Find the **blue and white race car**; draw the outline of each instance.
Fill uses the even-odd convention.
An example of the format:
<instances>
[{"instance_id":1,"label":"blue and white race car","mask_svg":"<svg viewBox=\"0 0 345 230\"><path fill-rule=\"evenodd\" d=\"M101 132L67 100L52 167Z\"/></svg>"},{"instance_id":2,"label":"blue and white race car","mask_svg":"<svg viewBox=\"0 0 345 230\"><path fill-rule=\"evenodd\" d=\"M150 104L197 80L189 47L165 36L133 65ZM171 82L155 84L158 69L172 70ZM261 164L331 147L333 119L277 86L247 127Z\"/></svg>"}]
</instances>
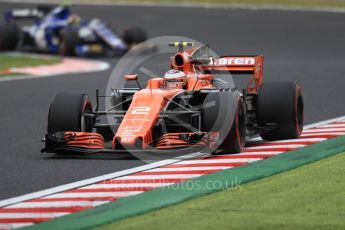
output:
<instances>
[{"instance_id":1,"label":"blue and white race car","mask_svg":"<svg viewBox=\"0 0 345 230\"><path fill-rule=\"evenodd\" d=\"M4 13L5 23L0 26L0 50L14 50L17 46L28 47L41 51L48 52L54 54L84 56L92 54L120 55L125 53L134 45L146 40L146 34L141 28L134 28L126 30L121 37L112 31L107 24L100 20L95 18L90 20L81 19L77 14L73 14L68 7L64 6L53 7L45 6L38 6L37 8L29 9L15 9ZM34 23L30 25L21 25L21 19L33 19Z\"/></svg>"}]
</instances>

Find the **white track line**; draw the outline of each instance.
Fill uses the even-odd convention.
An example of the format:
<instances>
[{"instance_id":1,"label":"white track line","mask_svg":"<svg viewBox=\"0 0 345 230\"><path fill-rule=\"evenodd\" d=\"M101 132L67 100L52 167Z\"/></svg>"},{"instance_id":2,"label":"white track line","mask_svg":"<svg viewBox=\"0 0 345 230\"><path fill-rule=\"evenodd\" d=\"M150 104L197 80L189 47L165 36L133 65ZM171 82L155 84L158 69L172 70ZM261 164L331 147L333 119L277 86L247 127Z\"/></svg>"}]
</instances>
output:
<instances>
[{"instance_id":1,"label":"white track line","mask_svg":"<svg viewBox=\"0 0 345 230\"><path fill-rule=\"evenodd\" d=\"M173 165L176 165L178 168L178 165L183 164L205 164L205 167L207 164L218 163L242 163L253 162L258 160L261 158L245 158L227 159L219 158L221 159L214 158L216 159L207 159L193 160L189 160L177 163ZM175 169L172 164L172 166L168 168L171 168ZM184 169L186 167L181 167L181 169ZM197 167L195 168L199 168L201 167ZM161 169L163 168L158 168ZM210 168L209 166L208 168Z\"/></svg>"},{"instance_id":2,"label":"white track line","mask_svg":"<svg viewBox=\"0 0 345 230\"><path fill-rule=\"evenodd\" d=\"M345 132L345 128L330 128L324 129L316 128L312 128L314 129L305 130L304 133L311 133L316 132L320 133L322 132L326 133L333 132Z\"/></svg>"},{"instance_id":3,"label":"white track line","mask_svg":"<svg viewBox=\"0 0 345 230\"><path fill-rule=\"evenodd\" d=\"M338 121L345 120L345 116L341 116L341 117L334 118L326 120L319 122L304 126L304 129L307 129L315 127L324 125L330 123Z\"/></svg>"},{"instance_id":4,"label":"white track line","mask_svg":"<svg viewBox=\"0 0 345 230\"><path fill-rule=\"evenodd\" d=\"M0 224L0 229L11 229L20 228L27 227L35 224L33 222L29 222L27 223L20 223L10 224L12 223L6 224Z\"/></svg>"},{"instance_id":5,"label":"white track line","mask_svg":"<svg viewBox=\"0 0 345 230\"><path fill-rule=\"evenodd\" d=\"M325 135L323 136L333 135L337 136L338 134L338 136L343 135L345 135L345 132L327 132L323 133L304 133L300 136L303 137L308 137L317 136L321 136Z\"/></svg>"},{"instance_id":6,"label":"white track line","mask_svg":"<svg viewBox=\"0 0 345 230\"><path fill-rule=\"evenodd\" d=\"M97 206L103 204L108 203L108 201L64 201L62 202L24 202L20 203L5 207L4 209L9 208L38 208L57 207L78 207Z\"/></svg>"},{"instance_id":7,"label":"white track line","mask_svg":"<svg viewBox=\"0 0 345 230\"><path fill-rule=\"evenodd\" d=\"M184 171L188 172L190 171L194 171L211 170L221 170L229 168L231 168L231 166L210 166L204 165L207 167L176 167L162 168L152 169L144 172L164 172L179 171L183 172Z\"/></svg>"},{"instance_id":8,"label":"white track line","mask_svg":"<svg viewBox=\"0 0 345 230\"><path fill-rule=\"evenodd\" d=\"M327 125L323 125L319 127L326 128L344 128L345 130L345 124L331 124Z\"/></svg>"},{"instance_id":9,"label":"white track line","mask_svg":"<svg viewBox=\"0 0 345 230\"><path fill-rule=\"evenodd\" d=\"M268 155L274 154L276 155L284 152L280 151L274 151L258 152L246 152L244 149L244 151L238 154L235 155L238 156L242 156L251 155L255 155L260 156L261 154L264 158L264 156L270 154ZM232 157L230 156L229 156L230 158ZM225 156L227 156L226 154Z\"/></svg>"},{"instance_id":10,"label":"white track line","mask_svg":"<svg viewBox=\"0 0 345 230\"><path fill-rule=\"evenodd\" d=\"M31 212L33 213L0 213L0 218L12 219L25 218L53 218L60 217L65 215L70 214L70 212L66 212L50 213L52 212L47 213L41 212L35 213Z\"/></svg>"},{"instance_id":11,"label":"white track line","mask_svg":"<svg viewBox=\"0 0 345 230\"><path fill-rule=\"evenodd\" d=\"M305 142L320 142L328 139L326 138L305 138L303 139L299 139L287 140L271 141L268 143L273 144L283 143L287 143L294 142L292 143Z\"/></svg>"},{"instance_id":12,"label":"white track line","mask_svg":"<svg viewBox=\"0 0 345 230\"><path fill-rule=\"evenodd\" d=\"M253 150L258 149L256 150L265 149L271 149L288 148L297 148L304 147L307 145L299 144L276 144L278 145L262 146L246 147L245 150Z\"/></svg>"},{"instance_id":13,"label":"white track line","mask_svg":"<svg viewBox=\"0 0 345 230\"><path fill-rule=\"evenodd\" d=\"M115 178L119 178L120 180L133 179L187 179L199 176L202 174L170 175L164 175L136 176L125 176L127 175L163 166L179 162L183 160L195 158L196 157L205 156L205 153L193 153L173 159L165 160L130 169L108 174L101 176L75 182L36 192L0 201L0 207L2 207L32 199L49 196L49 195L89 185L106 180L112 179L113 180L118 180ZM306 129L328 124L329 123L338 121L345 120L345 116L327 120L309 125L303 127ZM240 156L253 155L276 154L282 153L278 151L266 152L245 152L245 151L236 155ZM255 138L252 140L261 140L261 138Z\"/></svg>"},{"instance_id":14,"label":"white track line","mask_svg":"<svg viewBox=\"0 0 345 230\"><path fill-rule=\"evenodd\" d=\"M0 201L0 207L3 207L12 204L50 195L56 193L61 192L72 189L99 182L110 179L116 178L135 173L158 167L175 163L184 160L206 155L205 153L198 153L200 152L186 155L172 159L165 160L129 169L112 173L97 177L92 178L71 183L40 191L20 196Z\"/></svg>"}]
</instances>

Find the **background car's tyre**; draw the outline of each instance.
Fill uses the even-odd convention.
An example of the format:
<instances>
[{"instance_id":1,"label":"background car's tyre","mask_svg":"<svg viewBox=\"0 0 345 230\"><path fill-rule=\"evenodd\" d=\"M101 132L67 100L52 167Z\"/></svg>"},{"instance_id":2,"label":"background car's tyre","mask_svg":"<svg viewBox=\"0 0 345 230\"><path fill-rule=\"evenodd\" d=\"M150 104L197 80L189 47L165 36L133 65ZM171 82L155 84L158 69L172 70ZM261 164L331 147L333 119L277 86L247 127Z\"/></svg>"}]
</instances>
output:
<instances>
[{"instance_id":1,"label":"background car's tyre","mask_svg":"<svg viewBox=\"0 0 345 230\"><path fill-rule=\"evenodd\" d=\"M83 112L92 112L92 106L89 98L87 94L81 93L58 93L53 100L50 106L48 118L48 133L58 132L59 131L84 131L88 132L92 131L93 125L93 118L82 117Z\"/></svg>"},{"instance_id":2,"label":"background car's tyre","mask_svg":"<svg viewBox=\"0 0 345 230\"><path fill-rule=\"evenodd\" d=\"M123 40L127 43L126 44L130 46L133 45L140 43L146 40L147 38L147 36L144 30L140 28L131 28L127 30L126 29L123 36Z\"/></svg>"},{"instance_id":3,"label":"background car's tyre","mask_svg":"<svg viewBox=\"0 0 345 230\"><path fill-rule=\"evenodd\" d=\"M241 151L244 146L245 142L245 113L242 101L236 93L232 92L221 92L217 93L209 93L205 98L203 107L202 112L202 131L207 132L220 132L220 144L218 148L223 150L223 152L230 153L236 153Z\"/></svg>"},{"instance_id":4,"label":"background car's tyre","mask_svg":"<svg viewBox=\"0 0 345 230\"><path fill-rule=\"evenodd\" d=\"M16 48L19 37L17 25L15 24L9 23L11 24L4 24L0 25L0 51L13 50Z\"/></svg>"},{"instance_id":5,"label":"background car's tyre","mask_svg":"<svg viewBox=\"0 0 345 230\"><path fill-rule=\"evenodd\" d=\"M303 103L302 90L299 84L294 82L266 82L258 89L257 106L257 118L259 126L266 127L274 126L274 128L266 132L260 134L264 140L269 140L292 139L297 138L301 135L303 128Z\"/></svg>"},{"instance_id":6,"label":"background car's tyre","mask_svg":"<svg viewBox=\"0 0 345 230\"><path fill-rule=\"evenodd\" d=\"M68 27L61 32L60 49L59 51L60 55L67 56L72 56L76 55L76 48L79 42L78 28Z\"/></svg>"}]
</instances>

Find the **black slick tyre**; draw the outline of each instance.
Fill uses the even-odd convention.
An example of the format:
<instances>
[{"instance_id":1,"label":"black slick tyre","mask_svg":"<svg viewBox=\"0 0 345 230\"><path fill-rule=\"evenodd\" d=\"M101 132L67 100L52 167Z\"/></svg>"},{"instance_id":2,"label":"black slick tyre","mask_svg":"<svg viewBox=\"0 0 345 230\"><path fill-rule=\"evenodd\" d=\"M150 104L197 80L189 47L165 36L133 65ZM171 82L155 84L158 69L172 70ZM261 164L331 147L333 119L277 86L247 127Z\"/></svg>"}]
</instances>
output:
<instances>
[{"instance_id":1,"label":"black slick tyre","mask_svg":"<svg viewBox=\"0 0 345 230\"><path fill-rule=\"evenodd\" d=\"M4 24L0 25L0 51L4 51L13 50L16 48L19 37L17 25L12 23L8 23L10 24Z\"/></svg>"},{"instance_id":2,"label":"black slick tyre","mask_svg":"<svg viewBox=\"0 0 345 230\"><path fill-rule=\"evenodd\" d=\"M59 51L60 55L67 56L75 56L76 54L76 48L79 42L78 28L68 27L61 32L60 43L60 49Z\"/></svg>"},{"instance_id":3,"label":"black slick tyre","mask_svg":"<svg viewBox=\"0 0 345 230\"><path fill-rule=\"evenodd\" d=\"M220 133L223 135L222 139L222 143L219 147L222 151L222 153L230 154L243 152L242 151L245 146L246 136L245 115L245 111L242 100L238 98L236 113L230 132L224 134Z\"/></svg>"},{"instance_id":4,"label":"black slick tyre","mask_svg":"<svg viewBox=\"0 0 345 230\"><path fill-rule=\"evenodd\" d=\"M91 132L93 127L93 122L91 118L83 117L82 113L92 111L92 106L89 98L87 94L81 93L58 93L55 97L51 103L48 116L48 134L61 131L82 131Z\"/></svg>"},{"instance_id":5,"label":"black slick tyre","mask_svg":"<svg viewBox=\"0 0 345 230\"><path fill-rule=\"evenodd\" d=\"M265 140L271 140L294 139L300 137L303 129L303 103L302 90L299 84L294 82L269 82L262 84L258 91L257 104L257 115L258 125L267 129L268 131L261 133L260 136Z\"/></svg>"},{"instance_id":6,"label":"black slick tyre","mask_svg":"<svg viewBox=\"0 0 345 230\"><path fill-rule=\"evenodd\" d=\"M131 28L127 30L125 30L123 37L123 39L128 46L134 45L143 42L147 39L147 36L144 30L140 28L134 27L136 28Z\"/></svg>"},{"instance_id":7,"label":"black slick tyre","mask_svg":"<svg viewBox=\"0 0 345 230\"><path fill-rule=\"evenodd\" d=\"M204 132L219 132L219 138L218 149L222 150L222 153L236 153L240 152L244 148L245 142L245 136L246 132L245 123L245 113L242 101L240 97L236 93L232 92L220 92L216 93L211 93L205 97L204 104L202 111L202 128Z\"/></svg>"}]
</instances>

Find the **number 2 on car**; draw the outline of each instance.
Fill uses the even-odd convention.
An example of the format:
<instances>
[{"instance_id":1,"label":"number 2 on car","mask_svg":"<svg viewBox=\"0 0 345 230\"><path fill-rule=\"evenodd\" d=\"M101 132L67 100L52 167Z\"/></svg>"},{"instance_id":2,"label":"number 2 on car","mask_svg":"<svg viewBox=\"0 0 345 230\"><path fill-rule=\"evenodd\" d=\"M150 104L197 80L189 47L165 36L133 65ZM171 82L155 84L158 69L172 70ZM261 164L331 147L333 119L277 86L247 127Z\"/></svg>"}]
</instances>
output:
<instances>
[{"instance_id":1,"label":"number 2 on car","mask_svg":"<svg viewBox=\"0 0 345 230\"><path fill-rule=\"evenodd\" d=\"M136 106L138 107L134 107L131 112L131 114L137 114L144 115L149 113L150 109L150 107L140 106Z\"/></svg>"}]
</instances>

